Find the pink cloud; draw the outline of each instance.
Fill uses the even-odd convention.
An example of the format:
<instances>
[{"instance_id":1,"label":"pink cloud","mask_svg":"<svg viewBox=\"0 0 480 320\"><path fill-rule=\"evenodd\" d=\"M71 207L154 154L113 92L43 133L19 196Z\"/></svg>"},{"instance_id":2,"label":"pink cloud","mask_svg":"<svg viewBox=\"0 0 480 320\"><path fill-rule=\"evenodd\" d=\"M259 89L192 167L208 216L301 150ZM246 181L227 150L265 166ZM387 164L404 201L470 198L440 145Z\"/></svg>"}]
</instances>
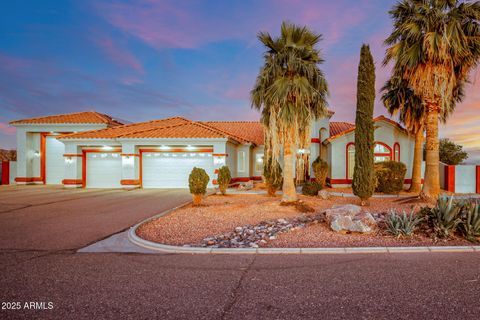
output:
<instances>
[{"instance_id":1,"label":"pink cloud","mask_svg":"<svg viewBox=\"0 0 480 320\"><path fill-rule=\"evenodd\" d=\"M325 35L325 47L340 40L346 30L355 26L366 18L365 7L367 3L359 3L354 5L350 2L343 0L333 2L283 0L272 2L256 2L254 8L249 6L223 6L224 14L219 11L214 20L205 14L205 3L201 1L140 1L133 3L104 3L95 5L96 12L108 22L123 32L140 40L155 48L195 48L213 42L231 39L243 39L250 43L259 30L265 30L276 34L281 21L287 20L300 24L306 24Z\"/></svg>"},{"instance_id":2,"label":"pink cloud","mask_svg":"<svg viewBox=\"0 0 480 320\"><path fill-rule=\"evenodd\" d=\"M105 54L114 62L120 66L124 67L128 67L134 70L140 74L144 73L143 67L139 60L130 52L124 47L119 45L109 38L102 38L95 41L100 47Z\"/></svg>"},{"instance_id":3,"label":"pink cloud","mask_svg":"<svg viewBox=\"0 0 480 320\"><path fill-rule=\"evenodd\" d=\"M0 132L1 134L10 135L15 135L16 131L16 128L11 126L7 123L4 123L0 122Z\"/></svg>"}]
</instances>

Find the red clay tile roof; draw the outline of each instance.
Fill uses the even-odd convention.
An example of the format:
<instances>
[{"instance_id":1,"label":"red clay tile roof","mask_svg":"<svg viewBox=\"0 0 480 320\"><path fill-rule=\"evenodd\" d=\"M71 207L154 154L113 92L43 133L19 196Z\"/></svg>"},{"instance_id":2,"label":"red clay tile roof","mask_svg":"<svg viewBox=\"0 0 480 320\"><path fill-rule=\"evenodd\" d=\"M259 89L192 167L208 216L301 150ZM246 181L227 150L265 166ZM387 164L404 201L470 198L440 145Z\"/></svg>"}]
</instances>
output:
<instances>
[{"instance_id":1,"label":"red clay tile roof","mask_svg":"<svg viewBox=\"0 0 480 320\"><path fill-rule=\"evenodd\" d=\"M344 122L331 122L329 123L330 129L330 137L336 136L337 135L341 133L350 129L354 128L356 126L352 123Z\"/></svg>"},{"instance_id":2,"label":"red clay tile roof","mask_svg":"<svg viewBox=\"0 0 480 320\"><path fill-rule=\"evenodd\" d=\"M201 123L197 122L190 121L190 122L156 128L140 131L125 134L120 137L123 138L147 138L145 139L152 138L230 138L229 136L220 131L208 126Z\"/></svg>"},{"instance_id":3,"label":"red clay tile roof","mask_svg":"<svg viewBox=\"0 0 480 320\"><path fill-rule=\"evenodd\" d=\"M263 126L260 122L256 121L208 121L210 122L203 122L208 125L228 133L235 136L240 137L247 142L253 143L257 145L264 145L264 131Z\"/></svg>"},{"instance_id":4,"label":"red clay tile roof","mask_svg":"<svg viewBox=\"0 0 480 320\"><path fill-rule=\"evenodd\" d=\"M0 161L16 161L16 150L8 150L0 149Z\"/></svg>"},{"instance_id":5,"label":"red clay tile roof","mask_svg":"<svg viewBox=\"0 0 480 320\"><path fill-rule=\"evenodd\" d=\"M173 117L145 122L129 124L108 128L97 130L86 131L77 133L60 136L60 138L65 139L109 139L118 138L124 136L124 135L162 127L176 125L190 122L191 121L182 117Z\"/></svg>"},{"instance_id":6,"label":"red clay tile roof","mask_svg":"<svg viewBox=\"0 0 480 320\"><path fill-rule=\"evenodd\" d=\"M327 141L330 141L335 139L346 134L355 130L355 125L351 123L343 122L330 122L330 138L327 139ZM383 121L387 122L393 125L408 135L408 131L404 128L397 122L390 119L382 115L379 116L373 119L374 122Z\"/></svg>"},{"instance_id":7,"label":"red clay tile roof","mask_svg":"<svg viewBox=\"0 0 480 320\"><path fill-rule=\"evenodd\" d=\"M112 126L122 125L122 123L118 121L107 115L100 113L92 111L85 112L81 112L66 114L54 115L42 117L33 118L18 120L9 123L13 125L18 124L106 124Z\"/></svg>"}]
</instances>

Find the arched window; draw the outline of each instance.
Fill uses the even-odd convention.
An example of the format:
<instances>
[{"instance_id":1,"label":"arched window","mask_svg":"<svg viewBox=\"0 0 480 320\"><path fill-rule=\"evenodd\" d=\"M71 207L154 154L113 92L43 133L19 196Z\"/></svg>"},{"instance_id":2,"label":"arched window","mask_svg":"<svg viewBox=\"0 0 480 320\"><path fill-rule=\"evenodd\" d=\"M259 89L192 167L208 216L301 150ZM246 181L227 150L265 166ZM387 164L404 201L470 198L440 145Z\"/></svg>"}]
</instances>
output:
<instances>
[{"instance_id":1,"label":"arched window","mask_svg":"<svg viewBox=\"0 0 480 320\"><path fill-rule=\"evenodd\" d=\"M399 143L395 143L394 146L394 161L400 162L400 147Z\"/></svg>"},{"instance_id":2,"label":"arched window","mask_svg":"<svg viewBox=\"0 0 480 320\"><path fill-rule=\"evenodd\" d=\"M392 160L392 152L391 148L387 145L381 142L375 142L374 149L374 161L377 162L388 161Z\"/></svg>"},{"instance_id":3,"label":"arched window","mask_svg":"<svg viewBox=\"0 0 480 320\"><path fill-rule=\"evenodd\" d=\"M346 161L347 169L347 179L353 179L353 175L355 164L355 145L352 143L351 143L347 145L347 157Z\"/></svg>"}]
</instances>

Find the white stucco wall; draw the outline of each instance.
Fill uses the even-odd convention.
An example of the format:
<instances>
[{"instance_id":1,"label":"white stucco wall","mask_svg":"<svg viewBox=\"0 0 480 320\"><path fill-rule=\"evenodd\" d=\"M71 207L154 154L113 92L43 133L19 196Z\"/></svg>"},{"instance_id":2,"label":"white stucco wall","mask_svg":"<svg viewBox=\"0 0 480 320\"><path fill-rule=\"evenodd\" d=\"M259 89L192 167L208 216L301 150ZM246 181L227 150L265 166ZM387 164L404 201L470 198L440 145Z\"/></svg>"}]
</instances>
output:
<instances>
[{"instance_id":1,"label":"white stucco wall","mask_svg":"<svg viewBox=\"0 0 480 320\"><path fill-rule=\"evenodd\" d=\"M394 144L399 142L400 148L400 161L404 163L407 167L406 179L411 178L414 146L414 137L408 135L393 125L384 121L378 121L375 123L376 129L374 135L375 142L381 142L389 146L392 150L392 159L393 161L394 149ZM354 131L333 140L329 143L327 152L330 169L330 178L335 179L347 179L346 164L347 151L346 148L347 144L354 143Z\"/></svg>"},{"instance_id":2,"label":"white stucco wall","mask_svg":"<svg viewBox=\"0 0 480 320\"><path fill-rule=\"evenodd\" d=\"M456 165L455 168L455 193L476 193L476 165Z\"/></svg>"},{"instance_id":3,"label":"white stucco wall","mask_svg":"<svg viewBox=\"0 0 480 320\"><path fill-rule=\"evenodd\" d=\"M226 153L227 155L226 160L226 164L229 168L232 177L237 177L237 154L236 149L237 151L237 147L234 143L230 142L226 142Z\"/></svg>"},{"instance_id":4,"label":"white stucco wall","mask_svg":"<svg viewBox=\"0 0 480 320\"><path fill-rule=\"evenodd\" d=\"M40 176L40 133L44 132L49 133L76 132L106 128L107 124L47 124L17 124L16 127L17 153L16 177L26 177L28 178Z\"/></svg>"}]
</instances>

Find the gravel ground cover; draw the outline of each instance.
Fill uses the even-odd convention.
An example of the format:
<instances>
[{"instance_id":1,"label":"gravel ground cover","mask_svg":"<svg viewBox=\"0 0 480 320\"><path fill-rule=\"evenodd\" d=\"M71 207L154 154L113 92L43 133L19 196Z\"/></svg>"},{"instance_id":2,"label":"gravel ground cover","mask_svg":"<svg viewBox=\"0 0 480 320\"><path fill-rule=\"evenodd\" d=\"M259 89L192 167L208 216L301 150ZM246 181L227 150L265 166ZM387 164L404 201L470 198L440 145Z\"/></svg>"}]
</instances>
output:
<instances>
[{"instance_id":1,"label":"gravel ground cover","mask_svg":"<svg viewBox=\"0 0 480 320\"><path fill-rule=\"evenodd\" d=\"M359 204L356 198L331 197L328 201L315 197L299 196L307 208L314 208L313 212L301 212L302 208L280 205L280 197L269 197L265 195L212 195L204 199L201 207L186 206L167 215L145 223L138 228L137 234L144 239L164 244L201 246L205 238L233 231L239 226L252 225L257 225L264 221L269 221L277 219L293 219L303 215L311 216L330 208L334 205L349 204ZM398 239L389 235L381 229L371 235L357 234L339 234L332 231L326 223L309 224L304 228L281 233L274 239L260 245L264 247L350 247L373 246L415 246L438 245L469 245L467 241L460 238L455 238L448 241L435 241L423 233L407 239ZM370 205L363 210L379 214L387 212L391 208L406 210L417 209L427 204L413 199L371 199Z\"/></svg>"}]
</instances>

